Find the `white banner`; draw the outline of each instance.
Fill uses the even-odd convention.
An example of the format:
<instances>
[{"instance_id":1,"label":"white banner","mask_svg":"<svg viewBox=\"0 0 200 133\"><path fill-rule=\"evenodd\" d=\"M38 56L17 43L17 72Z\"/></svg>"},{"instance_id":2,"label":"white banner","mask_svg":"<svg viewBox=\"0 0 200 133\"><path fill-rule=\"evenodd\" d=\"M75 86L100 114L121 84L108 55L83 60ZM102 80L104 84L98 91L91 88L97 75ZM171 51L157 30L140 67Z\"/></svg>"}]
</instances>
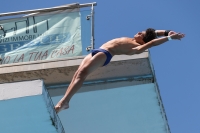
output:
<instances>
[{"instance_id":1,"label":"white banner","mask_svg":"<svg viewBox=\"0 0 200 133\"><path fill-rule=\"evenodd\" d=\"M35 61L42 60L46 60L76 56L82 55L81 32L81 25L80 12L76 10L70 11L68 10L63 12L56 12L45 14L39 14L32 16L28 16L21 18L15 19L1 20L0 25L4 28L0 30L0 55L2 59L1 64L5 64L23 62Z\"/></svg>"}]
</instances>

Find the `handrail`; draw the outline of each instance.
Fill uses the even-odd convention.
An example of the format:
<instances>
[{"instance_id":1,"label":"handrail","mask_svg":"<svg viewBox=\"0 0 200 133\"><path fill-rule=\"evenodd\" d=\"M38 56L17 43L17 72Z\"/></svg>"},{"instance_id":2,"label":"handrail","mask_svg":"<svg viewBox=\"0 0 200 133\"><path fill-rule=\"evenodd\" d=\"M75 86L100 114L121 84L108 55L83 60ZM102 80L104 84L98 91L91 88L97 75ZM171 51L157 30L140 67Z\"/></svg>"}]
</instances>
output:
<instances>
[{"instance_id":1,"label":"handrail","mask_svg":"<svg viewBox=\"0 0 200 133\"><path fill-rule=\"evenodd\" d=\"M23 14L27 14L39 12L47 12L61 10L69 9L80 8L94 6L95 6L98 4L95 2L91 3L87 3L83 4L75 3L64 5L53 7L48 8L36 9L32 10L18 11L14 12L0 13L0 17L7 16L11 16Z\"/></svg>"}]
</instances>

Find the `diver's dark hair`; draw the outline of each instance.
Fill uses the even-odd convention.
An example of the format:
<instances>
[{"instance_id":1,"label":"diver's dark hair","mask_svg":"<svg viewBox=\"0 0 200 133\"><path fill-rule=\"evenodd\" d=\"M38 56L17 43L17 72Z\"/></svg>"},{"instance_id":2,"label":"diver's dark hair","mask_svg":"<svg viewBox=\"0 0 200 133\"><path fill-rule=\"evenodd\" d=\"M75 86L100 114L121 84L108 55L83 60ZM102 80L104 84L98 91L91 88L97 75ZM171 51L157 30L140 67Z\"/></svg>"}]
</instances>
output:
<instances>
[{"instance_id":1,"label":"diver's dark hair","mask_svg":"<svg viewBox=\"0 0 200 133\"><path fill-rule=\"evenodd\" d=\"M155 29L151 28L147 28L149 29L146 29L146 33L143 39L144 42L146 43L156 38L157 36L155 32Z\"/></svg>"}]
</instances>

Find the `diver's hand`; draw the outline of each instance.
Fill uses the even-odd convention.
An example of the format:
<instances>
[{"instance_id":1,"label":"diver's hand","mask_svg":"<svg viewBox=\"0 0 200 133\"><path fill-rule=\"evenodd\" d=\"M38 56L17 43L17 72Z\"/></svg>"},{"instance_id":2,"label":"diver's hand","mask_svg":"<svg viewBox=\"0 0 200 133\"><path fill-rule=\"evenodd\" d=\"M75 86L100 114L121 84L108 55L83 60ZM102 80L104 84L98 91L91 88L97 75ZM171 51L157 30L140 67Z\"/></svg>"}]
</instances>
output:
<instances>
[{"instance_id":1,"label":"diver's hand","mask_svg":"<svg viewBox=\"0 0 200 133\"><path fill-rule=\"evenodd\" d=\"M170 31L168 34L168 36L175 34L176 34L178 33L174 31Z\"/></svg>"},{"instance_id":2,"label":"diver's hand","mask_svg":"<svg viewBox=\"0 0 200 133\"><path fill-rule=\"evenodd\" d=\"M181 33L174 33L170 35L171 38L175 40L180 40L185 37L185 34Z\"/></svg>"}]
</instances>

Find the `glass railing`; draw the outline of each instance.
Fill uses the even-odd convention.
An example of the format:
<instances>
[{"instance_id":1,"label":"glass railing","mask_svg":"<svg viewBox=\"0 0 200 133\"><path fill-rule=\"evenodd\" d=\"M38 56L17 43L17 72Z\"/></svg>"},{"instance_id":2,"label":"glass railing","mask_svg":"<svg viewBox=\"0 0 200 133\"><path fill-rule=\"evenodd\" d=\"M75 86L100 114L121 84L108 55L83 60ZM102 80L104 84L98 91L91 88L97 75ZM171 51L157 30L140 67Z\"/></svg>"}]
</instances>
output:
<instances>
[{"instance_id":1,"label":"glass railing","mask_svg":"<svg viewBox=\"0 0 200 133\"><path fill-rule=\"evenodd\" d=\"M74 10L59 11L48 13L38 14L34 14L23 17L0 20L0 55L2 60L0 64L6 64L26 62L45 60L54 60L64 58L79 56L85 55L89 53L88 47L90 47L93 45L91 41L92 31L92 25L91 10L84 10L80 11L76 9L72 9Z\"/></svg>"}]
</instances>

